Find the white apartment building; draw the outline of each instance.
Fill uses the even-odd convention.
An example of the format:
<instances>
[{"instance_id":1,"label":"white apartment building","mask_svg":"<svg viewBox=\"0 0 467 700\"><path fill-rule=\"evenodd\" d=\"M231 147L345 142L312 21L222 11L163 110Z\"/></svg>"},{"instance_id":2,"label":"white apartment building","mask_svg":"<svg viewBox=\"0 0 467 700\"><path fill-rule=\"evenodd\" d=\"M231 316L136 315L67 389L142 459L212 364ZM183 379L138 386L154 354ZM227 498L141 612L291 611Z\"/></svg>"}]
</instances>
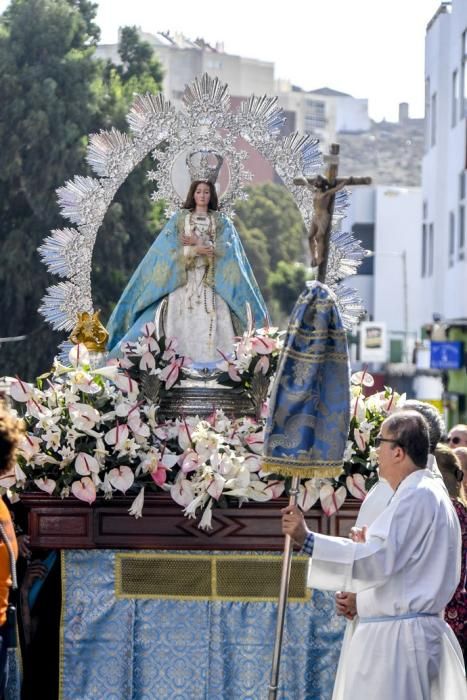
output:
<instances>
[{"instance_id":1,"label":"white apartment building","mask_svg":"<svg viewBox=\"0 0 467 700\"><path fill-rule=\"evenodd\" d=\"M466 170L467 166L466 136L467 116L467 2L463 0L453 0L452 4L443 3L427 27L426 38L425 73L425 150L422 169L422 209L423 219L420 252L421 296L420 302L424 323L431 322L433 313L440 314L445 319L467 319L467 252L466 248L467 190Z\"/></svg>"},{"instance_id":2,"label":"white apartment building","mask_svg":"<svg viewBox=\"0 0 467 700\"><path fill-rule=\"evenodd\" d=\"M140 30L140 38L152 46L163 67L163 91L165 96L176 104L184 93L185 86L206 72L213 77L217 77L223 82L228 83L230 94L235 97L247 97L252 94L274 94L274 63L225 53L222 44L210 45L201 39L192 41L181 34L172 34L165 32L148 33ZM120 61L117 44L102 44L97 47L96 54L99 58L110 59L117 65Z\"/></svg>"},{"instance_id":3,"label":"white apartment building","mask_svg":"<svg viewBox=\"0 0 467 700\"><path fill-rule=\"evenodd\" d=\"M328 88L323 88L307 92L291 85L289 81L274 80L274 63L225 53L222 42L212 46L202 39L193 41L178 33L161 32L151 33L140 30L140 38L152 46L163 67L163 91L165 96L178 106L186 85L206 72L228 84L234 109L239 101L251 95L278 95L279 104L284 110L287 120L285 133L296 131L317 135L324 149L335 140L338 133L361 133L369 130L368 101ZM116 63L120 62L117 44L102 44L97 47L96 56Z\"/></svg>"},{"instance_id":4,"label":"white apartment building","mask_svg":"<svg viewBox=\"0 0 467 700\"><path fill-rule=\"evenodd\" d=\"M411 362L415 341L419 335L422 322L420 307L420 277L417 272L420 266L420 235L422 207L421 188L407 188L379 185L352 188L351 202L342 226L353 233L356 239L360 240L363 247L372 253L360 266L359 273L347 281L348 286L355 288L363 299L369 320L386 324L388 340L388 360L400 360Z\"/></svg>"},{"instance_id":5,"label":"white apartment building","mask_svg":"<svg viewBox=\"0 0 467 700\"><path fill-rule=\"evenodd\" d=\"M316 135L320 140L323 147L336 140L338 133L359 133L368 131L370 127L370 120L368 114L368 100L355 98L350 95L326 87L310 91L305 91L300 88L293 86L287 81L278 80L276 86L279 103L287 112L294 113L296 122L295 127L297 131Z\"/></svg>"}]
</instances>

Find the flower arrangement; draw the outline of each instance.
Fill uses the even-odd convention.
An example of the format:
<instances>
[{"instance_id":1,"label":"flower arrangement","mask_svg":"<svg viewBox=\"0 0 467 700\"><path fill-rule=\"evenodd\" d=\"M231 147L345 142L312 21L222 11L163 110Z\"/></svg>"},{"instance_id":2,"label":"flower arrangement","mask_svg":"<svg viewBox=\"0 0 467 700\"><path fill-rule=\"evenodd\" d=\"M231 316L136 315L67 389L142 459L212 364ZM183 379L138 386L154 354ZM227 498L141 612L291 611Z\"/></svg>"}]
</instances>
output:
<instances>
[{"instance_id":1,"label":"flower arrangement","mask_svg":"<svg viewBox=\"0 0 467 700\"><path fill-rule=\"evenodd\" d=\"M19 379L11 384L10 393L25 421L26 433L21 443L15 473L0 480L0 485L14 501L21 492L35 488L63 498L71 495L90 504L99 496L110 499L115 492L135 495L129 513L141 517L146 489L167 491L189 517L200 517L200 528L211 528L212 507L236 502L239 506L246 500L264 501L281 496L288 482L263 472L260 466L268 391L276 369L283 336L276 328L249 330L235 345L232 356L223 358L221 381L230 386L241 386L257 405L257 417L229 418L219 409L203 420L196 416L179 416L164 421L157 415L160 395L181 381L182 371L192 361L176 354L176 340L156 339L154 324L147 324L137 342L125 346L121 359L103 367L92 368L92 358L84 345L77 345L70 351L68 367L56 361L51 373L39 376L36 387ZM352 376L352 417L343 473L337 480L311 479L300 485L299 504L306 511L319 499L325 513L331 515L342 505L348 493L362 500L376 477L376 456L374 440L385 417L405 399L388 388L383 392L366 396L364 390L373 385L373 378L364 371ZM258 377L262 380L260 389L255 381Z\"/></svg>"},{"instance_id":2,"label":"flower arrangement","mask_svg":"<svg viewBox=\"0 0 467 700\"><path fill-rule=\"evenodd\" d=\"M169 491L190 518L202 513L200 527L210 527L212 505L233 498L240 504L247 499L264 500L279 496L284 484L259 476L259 454L262 448L264 423L249 417L230 419L217 410L206 421L195 417L180 417L162 421L158 419L158 404L147 396L143 391L149 377L158 382L157 395L180 382L181 370L190 360L176 355L176 341L155 340L153 324L148 324L138 342L125 347L122 360L104 367L91 369L91 356L84 345L77 345L69 352L70 366L56 362L52 372L41 376L35 386L18 379L11 385L10 394L25 422L26 433L20 445L15 474L2 479L0 483L14 501L22 491L36 488L63 498L71 495L90 504L100 495L110 499L114 492L125 493L139 490L129 512L137 517L141 516L145 489Z\"/></svg>"},{"instance_id":3,"label":"flower arrangement","mask_svg":"<svg viewBox=\"0 0 467 700\"><path fill-rule=\"evenodd\" d=\"M227 357L221 353L223 361L218 365L223 371L216 381L221 384L235 388L241 388L255 405L257 418L265 418L267 414L266 400L277 368L278 359L283 346L285 331L281 331L276 327L266 327L255 331L250 319L249 329L234 343L232 356Z\"/></svg>"}]
</instances>

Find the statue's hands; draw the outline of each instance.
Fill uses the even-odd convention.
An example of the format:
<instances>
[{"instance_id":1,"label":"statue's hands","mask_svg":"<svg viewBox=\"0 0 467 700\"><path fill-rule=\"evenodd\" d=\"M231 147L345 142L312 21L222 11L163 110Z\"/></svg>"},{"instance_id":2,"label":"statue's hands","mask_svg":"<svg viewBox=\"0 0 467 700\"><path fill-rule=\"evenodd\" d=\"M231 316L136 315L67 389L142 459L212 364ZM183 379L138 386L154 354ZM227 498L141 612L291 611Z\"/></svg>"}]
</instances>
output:
<instances>
[{"instance_id":1,"label":"statue's hands","mask_svg":"<svg viewBox=\"0 0 467 700\"><path fill-rule=\"evenodd\" d=\"M199 242L199 238L193 233L189 235L185 234L182 235L182 241L183 245L190 246L196 246Z\"/></svg>"},{"instance_id":2,"label":"statue's hands","mask_svg":"<svg viewBox=\"0 0 467 700\"><path fill-rule=\"evenodd\" d=\"M212 245L199 245L197 246L196 246L195 250L198 255L202 255L207 257L209 258L213 258L215 253L214 248Z\"/></svg>"}]
</instances>

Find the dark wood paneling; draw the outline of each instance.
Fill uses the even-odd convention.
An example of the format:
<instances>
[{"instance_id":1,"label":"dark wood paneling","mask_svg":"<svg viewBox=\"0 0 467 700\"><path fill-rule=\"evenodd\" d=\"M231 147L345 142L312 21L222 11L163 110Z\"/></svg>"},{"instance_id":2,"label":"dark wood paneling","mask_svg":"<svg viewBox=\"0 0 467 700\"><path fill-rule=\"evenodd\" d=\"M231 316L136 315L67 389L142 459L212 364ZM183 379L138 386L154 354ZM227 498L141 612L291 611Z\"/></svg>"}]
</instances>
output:
<instances>
[{"instance_id":1,"label":"dark wood paneling","mask_svg":"<svg viewBox=\"0 0 467 700\"><path fill-rule=\"evenodd\" d=\"M123 497L110 500L99 500L89 507L73 499L57 499L34 493L23 495L22 500L29 512L29 529L33 547L69 549L73 548L110 548L196 550L255 550L282 551L284 542L280 527L280 509L289 502L284 498L259 504L253 502L245 504L241 508L213 509L212 530L206 531L198 529L197 520L185 518L181 508L166 494L150 494L146 496L142 518L136 519L127 513L133 499ZM346 536L355 521L360 503L351 499L333 518L326 517L318 506L305 513L310 529L326 534Z\"/></svg>"}]
</instances>

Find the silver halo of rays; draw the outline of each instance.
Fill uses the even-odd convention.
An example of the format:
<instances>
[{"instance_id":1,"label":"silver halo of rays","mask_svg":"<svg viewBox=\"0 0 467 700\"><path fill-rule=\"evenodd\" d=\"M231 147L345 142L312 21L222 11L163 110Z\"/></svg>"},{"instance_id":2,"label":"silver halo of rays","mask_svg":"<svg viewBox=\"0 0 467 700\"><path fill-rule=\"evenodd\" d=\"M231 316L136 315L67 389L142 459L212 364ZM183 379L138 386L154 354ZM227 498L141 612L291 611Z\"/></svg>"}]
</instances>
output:
<instances>
[{"instance_id":1,"label":"silver halo of rays","mask_svg":"<svg viewBox=\"0 0 467 700\"><path fill-rule=\"evenodd\" d=\"M313 177L323 165L316 138L296 132L282 137L280 131L285 119L276 97L252 95L243 101L235 112L231 110L228 85L206 74L185 87L182 110L178 111L160 94L137 95L127 116L130 133L123 133L114 128L90 135L86 158L95 176L75 176L56 191L60 212L73 226L51 231L38 250L48 270L62 280L47 288L39 310L49 324L57 331L72 331L79 311L93 312L91 280L92 256L97 234L106 213L118 189L132 171L150 153L159 167L148 173L148 178L156 182L157 188L150 198L165 201L168 216L182 205L180 194L175 190L171 176L174 160L188 150L209 150L218 152L229 165L229 181L227 189L220 197L220 209L230 216L234 216L233 202L246 198L245 188L252 176L245 167L247 152L238 147L238 138L242 138L269 162L293 197L308 229L313 214L312 199L307 188L293 185L294 177ZM335 293L345 326L350 329L364 312L363 303L355 291L342 285L341 280L355 272L366 253L352 235L341 231L342 220L348 203L348 193L342 190L336 197L327 277L326 281ZM72 343L65 341L59 346L60 356L66 355Z\"/></svg>"}]
</instances>

